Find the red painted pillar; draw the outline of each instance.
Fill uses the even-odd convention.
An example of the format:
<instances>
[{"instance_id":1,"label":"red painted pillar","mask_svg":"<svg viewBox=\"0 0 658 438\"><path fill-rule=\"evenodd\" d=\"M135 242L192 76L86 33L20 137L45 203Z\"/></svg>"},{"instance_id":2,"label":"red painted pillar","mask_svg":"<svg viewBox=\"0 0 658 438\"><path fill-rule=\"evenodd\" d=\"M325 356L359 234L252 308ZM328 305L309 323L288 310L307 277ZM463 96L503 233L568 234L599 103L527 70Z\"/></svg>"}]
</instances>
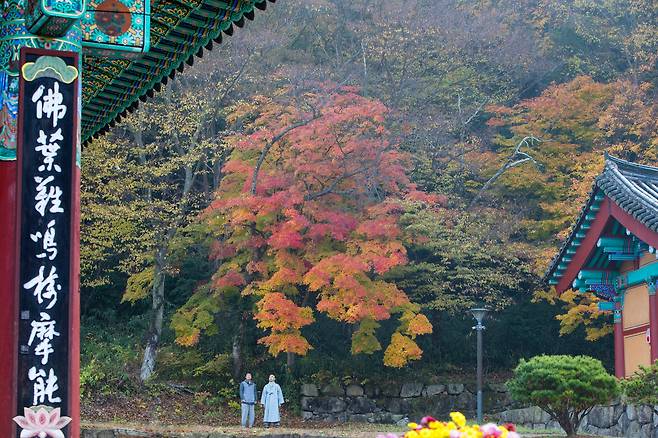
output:
<instances>
[{"instance_id":1,"label":"red painted pillar","mask_svg":"<svg viewBox=\"0 0 658 438\"><path fill-rule=\"evenodd\" d=\"M16 436L15 423L11 420L18 412L16 396L17 392L16 384L18 317L18 304L16 282L16 217L17 161L0 161L0 438ZM67 437L80 438L80 405L79 401L80 361L80 301L79 276L80 272L79 257L80 215L80 170L76 165L74 179L75 188L72 201L74 230L73 234L71 268L70 325L69 351L70 357L70 398L69 415L72 419Z\"/></svg>"},{"instance_id":2,"label":"red painted pillar","mask_svg":"<svg viewBox=\"0 0 658 438\"><path fill-rule=\"evenodd\" d=\"M15 288L16 270L15 260L16 208L16 175L17 165L16 161L0 161L0 326L0 437L11 437L15 434L14 425L11 419L16 413L16 391L17 337L17 325L18 305Z\"/></svg>"},{"instance_id":3,"label":"red painted pillar","mask_svg":"<svg viewBox=\"0 0 658 438\"><path fill-rule=\"evenodd\" d=\"M614 346L615 368L615 376L618 378L625 378L625 362L624 347L623 324L622 310L619 308L614 310ZM620 302L616 304L620 307Z\"/></svg>"},{"instance_id":4,"label":"red painted pillar","mask_svg":"<svg viewBox=\"0 0 658 438\"><path fill-rule=\"evenodd\" d=\"M656 296L656 286L655 282L649 282L648 287L650 314L650 340L651 362L655 362L658 358L658 300Z\"/></svg>"},{"instance_id":5,"label":"red painted pillar","mask_svg":"<svg viewBox=\"0 0 658 438\"><path fill-rule=\"evenodd\" d=\"M69 343L70 365L69 386L70 384L70 396L69 415L72 419L70 426L70 434L71 438L80 438L80 324L80 212L80 189L81 175L80 168L75 165L75 173L73 177L74 185L74 189L72 203L73 215L72 213L73 229L73 245L71 261L71 285L70 308L70 334Z\"/></svg>"}]
</instances>

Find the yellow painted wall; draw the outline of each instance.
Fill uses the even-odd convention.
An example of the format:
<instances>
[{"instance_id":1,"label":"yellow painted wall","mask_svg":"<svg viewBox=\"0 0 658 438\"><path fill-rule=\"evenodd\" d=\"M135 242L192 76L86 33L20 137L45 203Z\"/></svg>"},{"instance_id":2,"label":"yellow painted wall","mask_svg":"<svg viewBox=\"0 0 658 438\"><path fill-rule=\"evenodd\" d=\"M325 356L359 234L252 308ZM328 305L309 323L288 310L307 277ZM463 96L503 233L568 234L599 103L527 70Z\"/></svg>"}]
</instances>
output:
<instances>
[{"instance_id":1,"label":"yellow painted wall","mask_svg":"<svg viewBox=\"0 0 658 438\"><path fill-rule=\"evenodd\" d=\"M623 328L626 330L649 324L649 301L648 288L646 284L640 284L627 290L624 298L623 319ZM646 341L646 335L644 330L639 333L624 337L624 350L625 372L626 376L630 376L636 371L640 365L647 366L651 365L650 354L650 346ZM640 259L638 265L640 267L658 262L653 254L646 253ZM627 272L636 269L636 262L624 262L621 267L620 272ZM658 343L658 334L652 334L656 340Z\"/></svg>"},{"instance_id":2,"label":"yellow painted wall","mask_svg":"<svg viewBox=\"0 0 658 438\"><path fill-rule=\"evenodd\" d=\"M650 345L646 342L645 331L644 332L624 337L624 346L625 374L627 377L632 375L634 372L638 370L640 365L645 366L650 366Z\"/></svg>"},{"instance_id":3,"label":"yellow painted wall","mask_svg":"<svg viewBox=\"0 0 658 438\"><path fill-rule=\"evenodd\" d=\"M623 316L623 328L626 330L643 325L649 324L649 298L647 285L644 283L627 289L624 299Z\"/></svg>"}]
</instances>

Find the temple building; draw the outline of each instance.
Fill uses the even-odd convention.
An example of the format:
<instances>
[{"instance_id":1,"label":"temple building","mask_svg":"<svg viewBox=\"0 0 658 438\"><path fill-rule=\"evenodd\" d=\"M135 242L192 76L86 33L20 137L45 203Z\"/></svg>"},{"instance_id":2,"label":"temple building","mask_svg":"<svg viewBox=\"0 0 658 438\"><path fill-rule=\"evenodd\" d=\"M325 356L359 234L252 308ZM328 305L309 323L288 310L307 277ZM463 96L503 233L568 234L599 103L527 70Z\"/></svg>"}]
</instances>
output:
<instances>
[{"instance_id":1,"label":"temple building","mask_svg":"<svg viewBox=\"0 0 658 438\"><path fill-rule=\"evenodd\" d=\"M596 178L593 189L566 241L552 262L545 277L549 284L554 285L558 295L571 288L583 293L592 293L601 299L599 306L600 310L613 312L614 327L615 373L617 377L628 377L638 370L638 366L648 366L658 358L658 301L656 295L658 275L658 167L636 164L606 155L604 171Z\"/></svg>"}]
</instances>

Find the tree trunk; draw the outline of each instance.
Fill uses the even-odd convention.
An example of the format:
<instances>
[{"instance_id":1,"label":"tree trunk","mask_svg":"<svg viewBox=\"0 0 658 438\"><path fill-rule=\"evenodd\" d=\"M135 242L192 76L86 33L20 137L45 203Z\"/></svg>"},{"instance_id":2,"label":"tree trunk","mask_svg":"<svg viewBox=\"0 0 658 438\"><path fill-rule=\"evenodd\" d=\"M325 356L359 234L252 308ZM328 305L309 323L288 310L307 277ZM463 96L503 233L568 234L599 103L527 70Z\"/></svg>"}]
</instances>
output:
<instances>
[{"instance_id":1,"label":"tree trunk","mask_svg":"<svg viewBox=\"0 0 658 438\"><path fill-rule=\"evenodd\" d=\"M220 183L223 175L222 174L222 169L224 161L223 159L216 159L213 163L213 170L212 174L213 180L213 185L212 189L213 191L219 188Z\"/></svg>"},{"instance_id":2,"label":"tree trunk","mask_svg":"<svg viewBox=\"0 0 658 438\"><path fill-rule=\"evenodd\" d=\"M565 429L566 434L567 438L573 438L577 436L575 431L571 423L568 423L568 425Z\"/></svg>"},{"instance_id":3,"label":"tree trunk","mask_svg":"<svg viewBox=\"0 0 658 438\"><path fill-rule=\"evenodd\" d=\"M577 436L576 434L578 426L573 424L574 423L568 413L564 413L557 416L556 420L557 420L559 425L562 427L568 438L572 438Z\"/></svg>"},{"instance_id":4,"label":"tree trunk","mask_svg":"<svg viewBox=\"0 0 658 438\"><path fill-rule=\"evenodd\" d=\"M157 352L162 331L164 311L164 292L165 280L164 267L165 249L166 245L162 245L158 250L154 270L154 276L152 288L152 308L150 325L140 374L140 379L143 382L149 379L155 371Z\"/></svg>"},{"instance_id":5,"label":"tree trunk","mask_svg":"<svg viewBox=\"0 0 658 438\"><path fill-rule=\"evenodd\" d=\"M244 322L240 314L239 326L233 338L232 347L232 351L231 355L233 364L233 375L235 379L240 379L242 370L242 342L244 331Z\"/></svg>"},{"instance_id":6,"label":"tree trunk","mask_svg":"<svg viewBox=\"0 0 658 438\"><path fill-rule=\"evenodd\" d=\"M287 351L286 356L286 370L288 375L293 375L295 364L295 354Z\"/></svg>"}]
</instances>

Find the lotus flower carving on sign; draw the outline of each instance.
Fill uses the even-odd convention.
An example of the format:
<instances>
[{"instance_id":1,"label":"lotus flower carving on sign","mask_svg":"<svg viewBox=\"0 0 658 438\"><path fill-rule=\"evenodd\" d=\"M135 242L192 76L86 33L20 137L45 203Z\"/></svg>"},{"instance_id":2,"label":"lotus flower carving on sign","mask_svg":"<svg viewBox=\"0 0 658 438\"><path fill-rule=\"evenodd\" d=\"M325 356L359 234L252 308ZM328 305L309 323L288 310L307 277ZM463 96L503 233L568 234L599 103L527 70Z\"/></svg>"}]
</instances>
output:
<instances>
[{"instance_id":1,"label":"lotus flower carving on sign","mask_svg":"<svg viewBox=\"0 0 658 438\"><path fill-rule=\"evenodd\" d=\"M62 429L71 422L71 418L66 416L60 416L60 408L53 409L43 406L28 408L24 408L24 416L17 416L12 419L18 424L21 429L20 438L66 438L61 429Z\"/></svg>"}]
</instances>

